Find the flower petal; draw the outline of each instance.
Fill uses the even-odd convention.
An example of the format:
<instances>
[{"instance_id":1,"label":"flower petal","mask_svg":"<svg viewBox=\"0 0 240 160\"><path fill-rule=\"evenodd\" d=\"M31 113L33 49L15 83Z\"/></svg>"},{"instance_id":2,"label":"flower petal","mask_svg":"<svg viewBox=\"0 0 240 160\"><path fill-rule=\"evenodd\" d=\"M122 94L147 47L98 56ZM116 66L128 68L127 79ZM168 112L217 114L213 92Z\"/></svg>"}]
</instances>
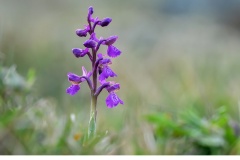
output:
<instances>
[{"instance_id":1,"label":"flower petal","mask_svg":"<svg viewBox=\"0 0 240 160\"><path fill-rule=\"evenodd\" d=\"M83 72L82 76L87 76L87 71L83 65L82 68L82 74Z\"/></svg>"}]
</instances>

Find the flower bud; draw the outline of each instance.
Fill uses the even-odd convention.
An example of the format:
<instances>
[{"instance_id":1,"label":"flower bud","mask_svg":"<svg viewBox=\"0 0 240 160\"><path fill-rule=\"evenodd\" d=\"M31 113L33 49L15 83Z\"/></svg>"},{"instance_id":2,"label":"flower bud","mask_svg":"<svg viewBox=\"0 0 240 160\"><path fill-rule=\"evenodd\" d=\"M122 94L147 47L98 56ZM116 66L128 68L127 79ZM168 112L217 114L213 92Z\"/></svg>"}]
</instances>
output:
<instances>
[{"instance_id":1,"label":"flower bud","mask_svg":"<svg viewBox=\"0 0 240 160\"><path fill-rule=\"evenodd\" d=\"M104 18L100 23L101 26L104 27L109 25L112 20L113 19L106 17L108 18Z\"/></svg>"},{"instance_id":2,"label":"flower bud","mask_svg":"<svg viewBox=\"0 0 240 160\"><path fill-rule=\"evenodd\" d=\"M73 47L72 52L77 58L82 57L81 54L82 56L83 50L79 48L74 48Z\"/></svg>"},{"instance_id":3,"label":"flower bud","mask_svg":"<svg viewBox=\"0 0 240 160\"><path fill-rule=\"evenodd\" d=\"M73 47L72 52L77 58L82 57L84 57L88 52L88 48L84 49L85 50L78 48L74 48Z\"/></svg>"},{"instance_id":4,"label":"flower bud","mask_svg":"<svg viewBox=\"0 0 240 160\"><path fill-rule=\"evenodd\" d=\"M77 28L76 33L79 37L86 37L87 35L87 30L85 29L78 29Z\"/></svg>"},{"instance_id":5,"label":"flower bud","mask_svg":"<svg viewBox=\"0 0 240 160\"><path fill-rule=\"evenodd\" d=\"M92 15L94 11L93 12L93 7L91 5L88 10L90 12L87 12L91 15Z\"/></svg>"},{"instance_id":6,"label":"flower bud","mask_svg":"<svg viewBox=\"0 0 240 160\"><path fill-rule=\"evenodd\" d=\"M94 48L96 46L96 42L90 39L88 40L86 40L83 44L85 47L90 48Z\"/></svg>"}]
</instances>

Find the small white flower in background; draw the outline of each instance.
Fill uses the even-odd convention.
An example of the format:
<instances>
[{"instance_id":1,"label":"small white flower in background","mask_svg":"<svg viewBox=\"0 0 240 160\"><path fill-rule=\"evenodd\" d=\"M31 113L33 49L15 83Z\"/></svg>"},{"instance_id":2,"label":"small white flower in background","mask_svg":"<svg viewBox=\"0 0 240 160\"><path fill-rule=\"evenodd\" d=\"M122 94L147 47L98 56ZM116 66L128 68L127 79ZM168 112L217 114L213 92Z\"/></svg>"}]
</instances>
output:
<instances>
[{"instance_id":1,"label":"small white flower in background","mask_svg":"<svg viewBox=\"0 0 240 160\"><path fill-rule=\"evenodd\" d=\"M75 114L73 113L71 113L70 118L72 122L75 122Z\"/></svg>"}]
</instances>

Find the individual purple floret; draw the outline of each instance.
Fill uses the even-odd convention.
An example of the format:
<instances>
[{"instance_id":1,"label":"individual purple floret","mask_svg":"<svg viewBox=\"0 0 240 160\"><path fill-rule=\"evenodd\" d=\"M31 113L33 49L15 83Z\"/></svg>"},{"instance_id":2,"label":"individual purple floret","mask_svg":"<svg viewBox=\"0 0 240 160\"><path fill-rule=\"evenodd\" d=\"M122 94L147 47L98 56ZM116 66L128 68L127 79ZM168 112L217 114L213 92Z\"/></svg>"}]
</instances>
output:
<instances>
[{"instance_id":1,"label":"individual purple floret","mask_svg":"<svg viewBox=\"0 0 240 160\"><path fill-rule=\"evenodd\" d=\"M113 85L110 86L106 88L109 93L108 97L106 99L106 104L108 108L112 108L117 106L119 104L124 104L122 100L117 96L115 92L119 90L120 88L120 84L118 83L114 84L115 83L116 82L112 82L113 84Z\"/></svg>"},{"instance_id":2,"label":"individual purple floret","mask_svg":"<svg viewBox=\"0 0 240 160\"><path fill-rule=\"evenodd\" d=\"M83 81L88 81L89 84L90 82L89 86L91 83L89 78L92 74L92 72L87 72L85 68L86 67L82 67L82 72L83 72L82 76L79 76L75 74L70 72L67 74L68 78L68 81L72 84L68 89L67 87L66 93L67 93L71 95L75 95L80 89L80 83L85 82Z\"/></svg>"},{"instance_id":3,"label":"individual purple floret","mask_svg":"<svg viewBox=\"0 0 240 160\"><path fill-rule=\"evenodd\" d=\"M72 85L66 89L66 93L73 96L80 90L80 84L86 81L88 85L91 92L91 108L89 126L89 136L94 135L96 127L96 116L97 110L96 112L97 99L100 93L105 89L107 90L109 94L106 99L106 104L108 108L112 108L117 106L119 104L123 104L123 101L119 98L115 92L120 89L120 83L110 82L107 81L109 77L117 77L117 74L113 72L113 70L109 67L112 63L111 58L115 58L121 55L121 51L115 46L115 42L117 41L118 37L117 35L109 36L108 38L98 37L95 32L95 29L97 26L106 27L112 22L112 19L108 17L101 19L97 17L93 18L94 9L91 5L88 10L87 23L84 27L84 29L78 29L75 31L77 36L82 37L87 37L89 34L89 38L82 45L86 47L85 49L77 48L73 48L72 51L73 54L76 58L85 57L87 54L91 64L91 71L89 72L82 66L82 76L70 72L66 75L68 76L68 80ZM106 54L102 54L98 52L101 46L108 48Z\"/></svg>"},{"instance_id":4,"label":"individual purple floret","mask_svg":"<svg viewBox=\"0 0 240 160\"><path fill-rule=\"evenodd\" d=\"M111 67L105 66L104 66L99 77L99 81L102 81L108 78L109 77L116 77L117 75L109 68Z\"/></svg>"}]
</instances>

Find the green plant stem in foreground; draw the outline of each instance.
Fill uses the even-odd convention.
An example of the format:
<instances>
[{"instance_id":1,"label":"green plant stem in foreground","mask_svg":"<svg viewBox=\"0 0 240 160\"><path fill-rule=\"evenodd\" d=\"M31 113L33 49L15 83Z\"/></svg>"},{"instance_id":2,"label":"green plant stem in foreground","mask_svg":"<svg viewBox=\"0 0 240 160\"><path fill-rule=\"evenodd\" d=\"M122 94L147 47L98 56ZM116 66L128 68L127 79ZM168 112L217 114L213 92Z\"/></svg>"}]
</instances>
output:
<instances>
[{"instance_id":1,"label":"green plant stem in foreground","mask_svg":"<svg viewBox=\"0 0 240 160\"><path fill-rule=\"evenodd\" d=\"M96 107L97 101L97 97L92 95L91 101L90 116L88 131L88 138L91 138L95 135L96 131L96 120L97 112Z\"/></svg>"},{"instance_id":2,"label":"green plant stem in foreground","mask_svg":"<svg viewBox=\"0 0 240 160\"><path fill-rule=\"evenodd\" d=\"M92 49L92 53L93 57L92 62L92 70L94 70L94 73L93 71L92 81L93 79L93 84L92 88L93 87L91 91L91 100L90 113L90 117L88 131L88 138L90 138L94 137L94 136L96 132L96 120L97 112L96 108L97 102L97 96L94 95L96 91L97 87L97 69L95 69L95 71L94 69L96 61L96 52L97 52L93 47Z\"/></svg>"}]
</instances>

